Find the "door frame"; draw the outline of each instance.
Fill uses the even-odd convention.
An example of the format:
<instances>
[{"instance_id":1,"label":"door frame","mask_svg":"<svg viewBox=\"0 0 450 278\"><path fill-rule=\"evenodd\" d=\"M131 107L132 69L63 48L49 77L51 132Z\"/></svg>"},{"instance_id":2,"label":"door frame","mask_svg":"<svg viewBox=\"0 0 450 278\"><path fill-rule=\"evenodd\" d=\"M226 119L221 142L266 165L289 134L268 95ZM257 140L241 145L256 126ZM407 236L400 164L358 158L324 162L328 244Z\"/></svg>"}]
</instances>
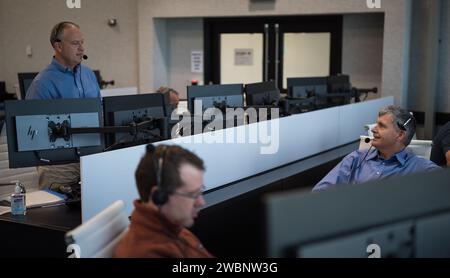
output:
<instances>
[{"instance_id":1,"label":"door frame","mask_svg":"<svg viewBox=\"0 0 450 278\"><path fill-rule=\"evenodd\" d=\"M280 42L278 52L279 62L278 87L282 89L283 63L282 54L284 43L282 39L283 32L328 32L331 34L330 57L330 75L341 73L342 67L342 35L343 15L337 15L321 16L309 15L306 16L243 17L223 18L204 18L204 76L205 84L212 82L219 85L220 77L220 35L226 33L264 33L264 24L269 24L269 38L275 35L274 24L278 22L279 26ZM269 68L268 73L269 79L274 79L275 71L275 39L269 39L269 44L267 48L269 53ZM266 56L266 47L263 47L264 57Z\"/></svg>"}]
</instances>

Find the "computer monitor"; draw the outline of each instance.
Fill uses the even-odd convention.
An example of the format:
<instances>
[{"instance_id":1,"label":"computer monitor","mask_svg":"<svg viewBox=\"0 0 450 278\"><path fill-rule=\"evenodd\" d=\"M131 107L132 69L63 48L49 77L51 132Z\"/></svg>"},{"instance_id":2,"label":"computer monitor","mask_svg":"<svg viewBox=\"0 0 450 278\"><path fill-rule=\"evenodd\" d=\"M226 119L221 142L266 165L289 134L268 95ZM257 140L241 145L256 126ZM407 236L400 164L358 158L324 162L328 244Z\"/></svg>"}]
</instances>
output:
<instances>
[{"instance_id":1,"label":"computer monitor","mask_svg":"<svg viewBox=\"0 0 450 278\"><path fill-rule=\"evenodd\" d=\"M246 99L246 106L256 106L271 105L276 106L280 98L280 93L274 81L269 81L267 82L263 82L248 84L245 85Z\"/></svg>"},{"instance_id":2,"label":"computer monitor","mask_svg":"<svg viewBox=\"0 0 450 278\"><path fill-rule=\"evenodd\" d=\"M56 99L54 100L18 100L5 102L5 112L9 162L9 167L13 168L71 163L79 161L79 156L100 152L105 148L101 134L74 134L70 132L77 128L97 128L101 126L101 101L97 99Z\"/></svg>"},{"instance_id":3,"label":"computer monitor","mask_svg":"<svg viewBox=\"0 0 450 278\"><path fill-rule=\"evenodd\" d=\"M328 77L328 82L327 80L328 86L328 91L331 93L342 93L349 92L351 88L350 79L349 75L334 75Z\"/></svg>"},{"instance_id":4,"label":"computer monitor","mask_svg":"<svg viewBox=\"0 0 450 278\"><path fill-rule=\"evenodd\" d=\"M114 127L136 125L146 122L148 123L145 127L134 134L127 132L119 132L106 134L105 138L107 150L164 140L169 138L168 116L169 117L163 94L159 93L154 93L150 94L145 94L131 95L107 97L103 98L104 118L105 126Z\"/></svg>"},{"instance_id":5,"label":"computer monitor","mask_svg":"<svg viewBox=\"0 0 450 278\"><path fill-rule=\"evenodd\" d=\"M226 108L234 108L243 107L243 84L228 84L224 85L215 85L193 86L187 86L188 109L192 115L194 112L194 100L202 100L202 107L201 112L209 108L217 108L223 111Z\"/></svg>"},{"instance_id":6,"label":"computer monitor","mask_svg":"<svg viewBox=\"0 0 450 278\"><path fill-rule=\"evenodd\" d=\"M354 96L354 92L352 92L352 88L349 75L345 75L339 74L341 75L337 75L329 76L327 81L328 85L328 90L329 94L328 97L327 102L329 106L333 106L349 104ZM332 96L335 95L341 95L339 96Z\"/></svg>"},{"instance_id":7,"label":"computer monitor","mask_svg":"<svg viewBox=\"0 0 450 278\"><path fill-rule=\"evenodd\" d=\"M323 95L327 93L327 77L300 77L298 78L287 78L288 93L288 97L293 98L303 98L312 97L318 95Z\"/></svg>"},{"instance_id":8,"label":"computer monitor","mask_svg":"<svg viewBox=\"0 0 450 278\"><path fill-rule=\"evenodd\" d=\"M316 193L304 192L288 192L268 195L265 199L266 229L266 251L268 257L396 257L450 257L450 197L450 169L428 172L370 182L365 184L351 185Z\"/></svg>"},{"instance_id":9,"label":"computer monitor","mask_svg":"<svg viewBox=\"0 0 450 278\"><path fill-rule=\"evenodd\" d=\"M20 96L22 100L24 100L26 96L27 91L29 87L34 79L38 74L38 72L28 72L26 73L18 73L19 86L20 90Z\"/></svg>"}]
</instances>

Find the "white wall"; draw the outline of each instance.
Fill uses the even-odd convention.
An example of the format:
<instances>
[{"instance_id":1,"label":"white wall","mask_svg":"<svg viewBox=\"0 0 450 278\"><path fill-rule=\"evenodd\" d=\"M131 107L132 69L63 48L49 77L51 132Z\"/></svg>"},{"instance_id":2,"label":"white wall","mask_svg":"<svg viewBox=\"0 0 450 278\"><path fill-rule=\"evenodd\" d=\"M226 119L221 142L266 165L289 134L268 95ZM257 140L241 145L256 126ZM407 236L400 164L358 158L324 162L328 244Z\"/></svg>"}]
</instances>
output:
<instances>
[{"instance_id":1,"label":"white wall","mask_svg":"<svg viewBox=\"0 0 450 278\"><path fill-rule=\"evenodd\" d=\"M359 88L369 88L376 87L381 90L382 81L383 37L384 14L348 14L343 16L343 39L342 62L342 73L350 75L352 85ZM371 99L378 97L380 95L370 94L368 98Z\"/></svg>"},{"instance_id":2,"label":"white wall","mask_svg":"<svg viewBox=\"0 0 450 278\"><path fill-rule=\"evenodd\" d=\"M169 67L168 71L169 77L169 86L174 88L179 91L181 98L186 98L186 88L192 79L203 81L203 73L191 73L191 61L190 59L191 51L199 50L203 50L203 20L199 18L183 18L181 19L167 19L167 27L169 51Z\"/></svg>"},{"instance_id":3,"label":"white wall","mask_svg":"<svg viewBox=\"0 0 450 278\"><path fill-rule=\"evenodd\" d=\"M100 0L82 1L81 9L68 9L64 0L0 0L0 34L2 39L3 49L0 45L0 70L0 79L4 79L7 83L8 91L13 92L13 84L17 82L17 72L39 71L49 63L53 54L49 39L50 30L57 23L64 20L73 21L79 24L84 35L86 52L89 58L85 63L94 69L100 69L105 80L115 79L117 87L137 86L137 66L137 0ZM113 29L107 25L107 18L116 18L119 24ZM26 45L32 45L33 55L30 59L25 54Z\"/></svg>"},{"instance_id":4,"label":"white wall","mask_svg":"<svg viewBox=\"0 0 450 278\"><path fill-rule=\"evenodd\" d=\"M409 36L410 8L411 2L407 0L384 1L380 10L367 9L366 1L354 0L337 1L333 0L277 0L273 5L261 4L251 4L251 0L230 0L226 1L218 0L193 0L189 1L175 0L160 1L156 0L139 0L138 5L139 45L139 55L140 59L139 70L139 88L144 89L152 89L155 83L159 83L160 76L156 76L155 72L160 68L159 59L154 51L155 39L155 28L153 24L153 18L210 17L222 16L283 15L340 14L384 12L385 16L382 67L382 91L381 95L386 96L393 95L397 104L403 104L406 99L408 76L407 68L408 64Z\"/></svg>"}]
</instances>

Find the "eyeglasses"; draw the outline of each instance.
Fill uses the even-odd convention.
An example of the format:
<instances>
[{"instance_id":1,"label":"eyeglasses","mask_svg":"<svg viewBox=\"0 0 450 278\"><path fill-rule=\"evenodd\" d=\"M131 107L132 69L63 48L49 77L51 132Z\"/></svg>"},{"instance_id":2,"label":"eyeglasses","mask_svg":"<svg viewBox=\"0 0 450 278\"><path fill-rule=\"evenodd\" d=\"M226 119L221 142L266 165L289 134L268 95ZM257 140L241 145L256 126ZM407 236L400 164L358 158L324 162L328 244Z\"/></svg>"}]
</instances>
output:
<instances>
[{"instance_id":1,"label":"eyeglasses","mask_svg":"<svg viewBox=\"0 0 450 278\"><path fill-rule=\"evenodd\" d=\"M78 47L85 45L84 44L84 40L79 41L75 40L74 41L70 41L68 42L71 46L79 48ZM62 40L61 39L57 39L56 42L62 42Z\"/></svg>"},{"instance_id":2,"label":"eyeglasses","mask_svg":"<svg viewBox=\"0 0 450 278\"><path fill-rule=\"evenodd\" d=\"M84 41L71 41L70 44L74 47L79 47L84 45Z\"/></svg>"},{"instance_id":3,"label":"eyeglasses","mask_svg":"<svg viewBox=\"0 0 450 278\"><path fill-rule=\"evenodd\" d=\"M205 186L202 186L200 192L190 193L178 192L176 191L171 194L176 195L183 197L189 198L195 200L196 200L201 196L203 195L203 191L205 190Z\"/></svg>"}]
</instances>

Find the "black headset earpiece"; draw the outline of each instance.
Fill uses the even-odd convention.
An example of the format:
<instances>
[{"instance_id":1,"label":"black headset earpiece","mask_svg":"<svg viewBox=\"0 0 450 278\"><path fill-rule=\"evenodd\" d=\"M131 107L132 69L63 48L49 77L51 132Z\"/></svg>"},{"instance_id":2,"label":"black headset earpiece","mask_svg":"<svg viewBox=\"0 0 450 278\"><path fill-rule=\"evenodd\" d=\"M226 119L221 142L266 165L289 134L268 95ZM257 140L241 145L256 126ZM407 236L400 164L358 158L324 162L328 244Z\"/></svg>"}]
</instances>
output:
<instances>
[{"instance_id":1,"label":"black headset earpiece","mask_svg":"<svg viewBox=\"0 0 450 278\"><path fill-rule=\"evenodd\" d=\"M403 124L398 121L397 122L398 127L402 130L404 131L408 130L406 128L408 124L412 124L415 120L415 119L412 112L410 112L410 116Z\"/></svg>"},{"instance_id":2,"label":"black headset earpiece","mask_svg":"<svg viewBox=\"0 0 450 278\"><path fill-rule=\"evenodd\" d=\"M163 205L167 202L169 198L169 194L163 187L164 182L163 184L162 174L164 167L165 161L166 149L167 147L163 146L159 158L157 154L156 155L156 150L153 146L154 150L153 159L154 169L156 177L157 184L156 185L156 189L153 193L151 197L154 204L158 206L162 206ZM148 146L146 150L149 150Z\"/></svg>"}]
</instances>

